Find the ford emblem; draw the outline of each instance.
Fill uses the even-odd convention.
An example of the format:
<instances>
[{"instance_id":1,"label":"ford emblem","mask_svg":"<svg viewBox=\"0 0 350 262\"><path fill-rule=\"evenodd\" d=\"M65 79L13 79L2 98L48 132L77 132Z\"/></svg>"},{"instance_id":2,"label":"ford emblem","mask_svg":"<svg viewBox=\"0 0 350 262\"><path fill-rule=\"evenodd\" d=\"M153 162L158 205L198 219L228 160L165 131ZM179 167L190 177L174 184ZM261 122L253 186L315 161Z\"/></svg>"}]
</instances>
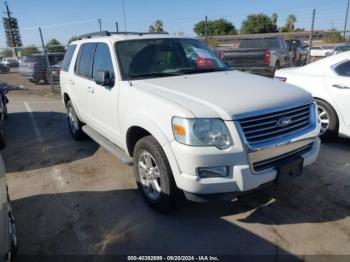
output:
<instances>
[{"instance_id":1,"label":"ford emblem","mask_svg":"<svg viewBox=\"0 0 350 262\"><path fill-rule=\"evenodd\" d=\"M282 127L286 127L290 125L292 123L292 119L289 117L283 117L279 119L278 118L277 125L277 126Z\"/></svg>"}]
</instances>

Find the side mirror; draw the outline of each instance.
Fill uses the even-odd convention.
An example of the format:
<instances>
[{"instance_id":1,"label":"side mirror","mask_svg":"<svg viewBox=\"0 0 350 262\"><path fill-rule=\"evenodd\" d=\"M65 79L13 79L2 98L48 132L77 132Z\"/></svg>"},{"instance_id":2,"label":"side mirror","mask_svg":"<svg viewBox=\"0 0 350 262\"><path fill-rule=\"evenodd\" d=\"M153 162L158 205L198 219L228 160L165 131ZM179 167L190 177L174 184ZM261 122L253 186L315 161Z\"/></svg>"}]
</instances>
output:
<instances>
[{"instance_id":1,"label":"side mirror","mask_svg":"<svg viewBox=\"0 0 350 262\"><path fill-rule=\"evenodd\" d=\"M97 84L102 86L106 86L110 87L114 85L114 80L113 80L109 71L98 71L96 75L95 74L94 79L96 83Z\"/></svg>"}]
</instances>

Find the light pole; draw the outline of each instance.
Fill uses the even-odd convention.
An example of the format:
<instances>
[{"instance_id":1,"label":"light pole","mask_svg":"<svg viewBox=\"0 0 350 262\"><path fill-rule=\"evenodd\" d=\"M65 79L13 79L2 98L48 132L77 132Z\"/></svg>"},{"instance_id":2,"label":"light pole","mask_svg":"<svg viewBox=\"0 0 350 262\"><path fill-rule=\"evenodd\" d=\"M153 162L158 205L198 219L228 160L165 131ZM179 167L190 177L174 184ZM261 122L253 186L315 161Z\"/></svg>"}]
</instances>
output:
<instances>
[{"instance_id":1,"label":"light pole","mask_svg":"<svg viewBox=\"0 0 350 262\"><path fill-rule=\"evenodd\" d=\"M346 12L345 22L344 27L344 36L343 34L344 38L344 40L346 36L347 24L349 10L350 0L348 0Z\"/></svg>"}]
</instances>

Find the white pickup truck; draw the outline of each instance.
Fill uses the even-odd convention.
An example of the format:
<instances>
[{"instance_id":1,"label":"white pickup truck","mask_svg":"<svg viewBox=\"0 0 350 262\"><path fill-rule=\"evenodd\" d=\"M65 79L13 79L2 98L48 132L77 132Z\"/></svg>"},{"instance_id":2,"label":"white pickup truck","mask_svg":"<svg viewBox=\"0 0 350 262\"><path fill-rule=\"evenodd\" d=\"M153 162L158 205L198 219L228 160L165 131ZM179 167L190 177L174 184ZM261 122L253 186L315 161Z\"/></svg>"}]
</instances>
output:
<instances>
[{"instance_id":1,"label":"white pickup truck","mask_svg":"<svg viewBox=\"0 0 350 262\"><path fill-rule=\"evenodd\" d=\"M170 211L178 192L183 191L188 199L196 201L231 198L238 194L287 177L300 175L304 166L311 164L317 158L320 146L319 134L320 126L314 101L310 94L296 87L289 86L279 81L230 70L215 54L199 41L190 38L174 37L163 34L101 32L83 36L68 47L63 63L60 78L62 95L68 114L68 125L74 138L81 139L86 134L126 163L133 165L137 183L141 194L149 205L159 211Z\"/></svg>"}]
</instances>

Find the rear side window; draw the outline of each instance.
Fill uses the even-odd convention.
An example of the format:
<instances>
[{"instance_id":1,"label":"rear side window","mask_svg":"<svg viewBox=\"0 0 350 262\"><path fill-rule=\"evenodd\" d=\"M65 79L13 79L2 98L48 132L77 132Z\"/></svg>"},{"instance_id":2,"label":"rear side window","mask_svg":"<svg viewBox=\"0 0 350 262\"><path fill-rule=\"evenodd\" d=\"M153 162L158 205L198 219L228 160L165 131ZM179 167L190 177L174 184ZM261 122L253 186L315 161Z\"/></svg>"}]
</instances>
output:
<instances>
[{"instance_id":1,"label":"rear side window","mask_svg":"<svg viewBox=\"0 0 350 262\"><path fill-rule=\"evenodd\" d=\"M76 45L72 45L68 46L68 47L62 63L62 69L63 71L68 72L70 64L76 48Z\"/></svg>"},{"instance_id":2,"label":"rear side window","mask_svg":"<svg viewBox=\"0 0 350 262\"><path fill-rule=\"evenodd\" d=\"M99 43L97 46L95 53L94 63L93 68L93 76L94 76L99 72L109 71L111 78L113 81L115 77L111 55L108 45L104 43Z\"/></svg>"},{"instance_id":3,"label":"rear side window","mask_svg":"<svg viewBox=\"0 0 350 262\"><path fill-rule=\"evenodd\" d=\"M96 47L96 43L87 43L82 45L79 51L79 53L76 68L76 72L77 74L87 78L92 78L92 72L93 60Z\"/></svg>"},{"instance_id":4,"label":"rear side window","mask_svg":"<svg viewBox=\"0 0 350 262\"><path fill-rule=\"evenodd\" d=\"M350 77L350 61L347 61L345 62L341 64L340 64L334 68L335 72L339 75L341 76Z\"/></svg>"}]
</instances>

